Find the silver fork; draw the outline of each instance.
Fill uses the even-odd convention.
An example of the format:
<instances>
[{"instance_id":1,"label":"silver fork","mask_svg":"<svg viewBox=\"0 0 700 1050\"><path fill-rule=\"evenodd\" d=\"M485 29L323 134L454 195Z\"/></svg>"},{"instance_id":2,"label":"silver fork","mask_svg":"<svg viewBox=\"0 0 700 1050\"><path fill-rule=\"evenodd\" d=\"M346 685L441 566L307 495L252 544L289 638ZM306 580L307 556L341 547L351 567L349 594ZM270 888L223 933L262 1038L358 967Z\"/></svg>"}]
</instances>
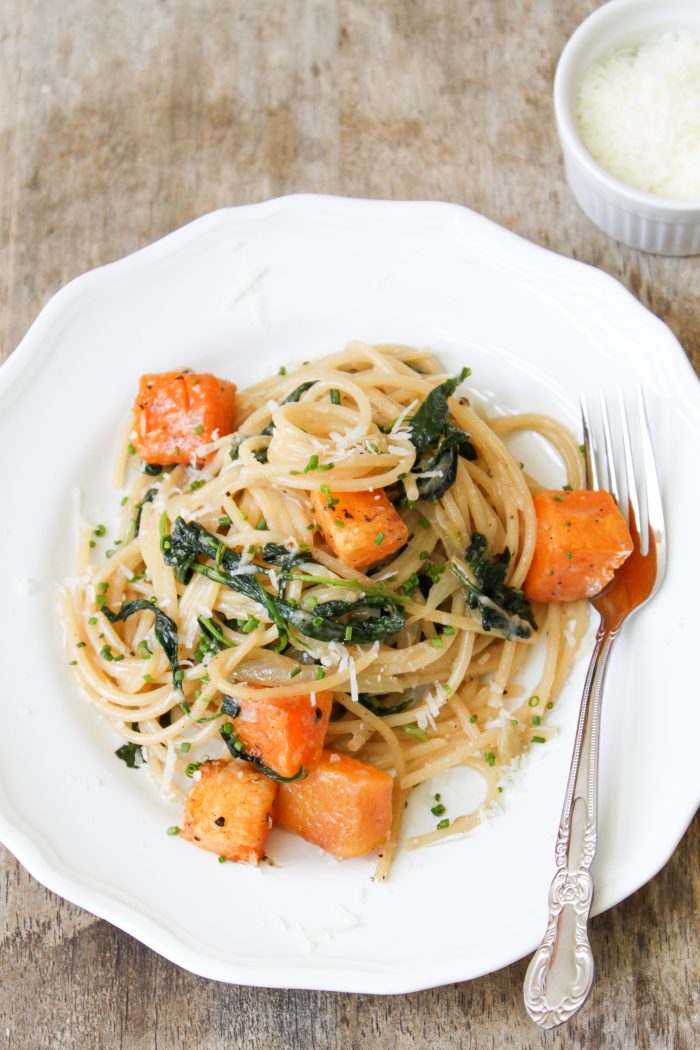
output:
<instances>
[{"instance_id":1,"label":"silver fork","mask_svg":"<svg viewBox=\"0 0 700 1050\"><path fill-rule=\"evenodd\" d=\"M555 850L556 872L549 891L549 916L545 935L529 964L524 983L524 1003L529 1016L544 1029L553 1028L570 1018L583 1005L593 983L594 965L588 934L588 921L593 898L593 881L590 870L597 844L597 793L600 710L608 661L614 643L625 621L655 595L665 575L666 539L662 504L643 392L637 388L641 465L635 463L624 398L619 394L619 419L622 436L621 462L626 482L623 494L619 485L614 442L605 398L601 393L602 449L600 456L592 435L591 419L584 395L581 404L588 488L610 490L626 516L635 548L606 588L591 601L601 617L583 691L573 754ZM641 470L643 485L637 481Z\"/></svg>"}]
</instances>

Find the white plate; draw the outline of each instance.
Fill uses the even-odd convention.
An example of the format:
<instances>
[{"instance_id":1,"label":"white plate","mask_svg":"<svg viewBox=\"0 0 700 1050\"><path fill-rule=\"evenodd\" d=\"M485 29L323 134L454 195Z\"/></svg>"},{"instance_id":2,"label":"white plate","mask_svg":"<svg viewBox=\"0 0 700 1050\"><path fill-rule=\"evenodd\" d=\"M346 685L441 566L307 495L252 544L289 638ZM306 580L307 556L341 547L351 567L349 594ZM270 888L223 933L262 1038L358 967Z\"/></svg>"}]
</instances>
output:
<instances>
[{"instance_id":1,"label":"white plate","mask_svg":"<svg viewBox=\"0 0 700 1050\"><path fill-rule=\"evenodd\" d=\"M371 860L336 863L306 844L274 831L270 853L283 858L282 868L227 865L164 833L178 812L160 798L143 772L130 771L113 756L114 736L78 695L62 649L54 601L54 585L73 572L72 493L78 485L88 494L88 511L101 521L117 501L103 482L140 373L188 364L246 383L277 367L337 349L349 338L431 345L450 367L471 364L474 385L505 408L548 412L577 427L577 392L641 381L647 390L670 526L670 572L660 595L625 631L613 660L604 708L596 910L606 909L646 882L670 856L700 801L700 778L696 752L700 729L696 689L695 533L700 516L696 484L700 409L699 386L672 333L606 274L540 249L461 207L435 203L385 203L317 197L292 197L213 213L125 259L76 279L51 300L0 374L0 441L4 450L0 561L4 582L0 626L4 652L2 731L0 735L0 837L30 871L50 889L115 924L183 967L209 977L237 983L381 993L403 992L473 977L509 963L533 949L545 926L546 894L585 658L553 714L563 732L529 759L516 785L505 790L503 812L464 840L400 856L388 885L371 883Z\"/></svg>"}]
</instances>

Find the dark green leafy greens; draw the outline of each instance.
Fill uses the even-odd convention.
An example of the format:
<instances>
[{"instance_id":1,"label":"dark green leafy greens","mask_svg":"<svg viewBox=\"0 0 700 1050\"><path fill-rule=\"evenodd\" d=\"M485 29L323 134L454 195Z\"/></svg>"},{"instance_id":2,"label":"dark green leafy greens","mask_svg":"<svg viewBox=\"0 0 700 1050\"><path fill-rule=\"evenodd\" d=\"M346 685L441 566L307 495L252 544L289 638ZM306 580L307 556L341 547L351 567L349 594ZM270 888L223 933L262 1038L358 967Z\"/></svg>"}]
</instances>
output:
<instances>
[{"instance_id":1,"label":"dark green leafy greens","mask_svg":"<svg viewBox=\"0 0 700 1050\"><path fill-rule=\"evenodd\" d=\"M199 616L198 621L203 636L207 641L206 648L200 644L200 648L204 651L219 652L226 648L230 648L235 647L235 643L227 638L224 634L221 625L212 617Z\"/></svg>"},{"instance_id":2,"label":"dark green leafy greens","mask_svg":"<svg viewBox=\"0 0 700 1050\"><path fill-rule=\"evenodd\" d=\"M469 435L448 421L449 411L448 398L453 395L458 385L472 372L465 366L457 376L447 380L431 391L415 414L408 422L410 437L417 454L412 474L436 473L432 476L417 478L417 485L420 498L435 499L444 495L456 479L459 454L470 460L476 459L477 454Z\"/></svg>"},{"instance_id":3,"label":"dark green leafy greens","mask_svg":"<svg viewBox=\"0 0 700 1050\"><path fill-rule=\"evenodd\" d=\"M369 595L352 602L336 600L319 603L312 611L284 603L284 615L289 622L305 635L321 641L351 641L356 644L367 644L396 634L404 625L405 617L401 606L387 595L382 597Z\"/></svg>"},{"instance_id":4,"label":"dark green leafy greens","mask_svg":"<svg viewBox=\"0 0 700 1050\"><path fill-rule=\"evenodd\" d=\"M266 566L240 566L241 556L228 548L198 523L177 518L169 535L162 536L161 546L165 563L172 567L179 582L187 583L193 570L263 605L282 635L286 624L291 624L304 634L319 641L352 641L359 644L369 643L396 634L403 626L405 618L398 600L387 594L364 594L355 601L330 601L318 604L313 610L304 609L289 601L282 595L274 596L265 590L257 577L268 572ZM280 545L267 544L262 555L268 563L282 569L280 582L297 577L291 570L300 560L308 561L308 555L302 552L291 553ZM214 561L214 565L203 564L197 559L202 555ZM236 575L242 567L249 571Z\"/></svg>"},{"instance_id":5,"label":"dark green leafy greens","mask_svg":"<svg viewBox=\"0 0 700 1050\"><path fill-rule=\"evenodd\" d=\"M115 751L115 755L125 763L128 768L139 768L140 762L136 762L137 756L142 762L143 756L141 746L131 742L127 742L122 745Z\"/></svg>"},{"instance_id":6,"label":"dark green leafy greens","mask_svg":"<svg viewBox=\"0 0 700 1050\"><path fill-rule=\"evenodd\" d=\"M414 700L412 696L396 705L388 706L383 705L378 697L374 695L364 693L360 693L358 698L361 705L379 717L384 717L400 713L406 710L413 704Z\"/></svg>"},{"instance_id":7,"label":"dark green leafy greens","mask_svg":"<svg viewBox=\"0 0 700 1050\"><path fill-rule=\"evenodd\" d=\"M507 586L505 579L511 556L508 548L492 559L488 559L488 540L483 534L476 532L472 534L471 543L465 552L465 560L469 571L454 558L451 562L452 571L467 589L467 606L480 612L482 625L485 631L496 630L501 631L506 639L527 639L537 627L530 605L521 589Z\"/></svg>"},{"instance_id":8,"label":"dark green leafy greens","mask_svg":"<svg viewBox=\"0 0 700 1050\"><path fill-rule=\"evenodd\" d=\"M118 612L114 612L105 606L102 610L104 614L111 623L125 620L132 615L141 611L147 611L155 614L155 626L154 631L155 637L165 653L172 669L174 688L178 689L182 678L178 658L178 632L176 623L164 613L151 601L144 599L138 599L124 603Z\"/></svg>"}]
</instances>

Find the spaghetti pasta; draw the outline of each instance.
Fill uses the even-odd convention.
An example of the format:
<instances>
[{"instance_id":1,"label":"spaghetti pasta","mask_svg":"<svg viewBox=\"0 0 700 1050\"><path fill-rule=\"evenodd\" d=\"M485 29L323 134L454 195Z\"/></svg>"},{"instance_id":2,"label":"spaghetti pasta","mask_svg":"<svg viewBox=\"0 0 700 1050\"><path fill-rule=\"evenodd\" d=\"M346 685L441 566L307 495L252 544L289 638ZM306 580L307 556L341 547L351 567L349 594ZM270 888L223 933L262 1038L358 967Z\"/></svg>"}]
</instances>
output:
<instances>
[{"instance_id":1,"label":"spaghetti pasta","mask_svg":"<svg viewBox=\"0 0 700 1050\"><path fill-rule=\"evenodd\" d=\"M325 744L387 771L394 777L392 830L379 861L377 877L386 878L400 836L405 800L411 788L456 766L470 766L485 780L485 806L497 799L500 778L533 741L548 739L546 716L568 673L587 624L587 602L527 607L520 591L532 559L536 530L532 493L538 489L503 442L515 430L535 431L550 443L563 461L569 486L583 487L583 461L572 436L557 421L537 415L487 417L460 394L429 349L352 342L340 352L264 380L237 394L235 434L212 434L187 465L131 471L128 430L116 461L131 479L111 557L90 565L83 535L81 576L60 594L68 645L80 689L119 733L132 760L140 748L146 767L167 797L182 800L199 762L233 753L222 738L223 697L241 709L262 691L273 704L292 693L314 699L316 689L333 691L335 705ZM348 567L321 528L310 497L322 492L331 511L343 494L386 492L405 525L406 542L396 551L384 551L381 528L371 539L377 551L364 571ZM521 604L505 614L493 597L479 592L479 567L489 563ZM474 827L478 812L443 819L431 833L407 839L410 849ZM543 639L544 659L538 682L531 694L518 683L523 661L537 639Z\"/></svg>"}]
</instances>

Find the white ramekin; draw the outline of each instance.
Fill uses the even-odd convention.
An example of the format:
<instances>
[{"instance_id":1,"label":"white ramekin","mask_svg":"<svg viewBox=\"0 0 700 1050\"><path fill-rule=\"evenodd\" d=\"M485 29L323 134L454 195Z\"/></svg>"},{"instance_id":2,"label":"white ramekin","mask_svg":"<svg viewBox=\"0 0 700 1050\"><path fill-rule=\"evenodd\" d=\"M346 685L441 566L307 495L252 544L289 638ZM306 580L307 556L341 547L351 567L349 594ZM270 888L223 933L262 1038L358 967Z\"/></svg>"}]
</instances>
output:
<instances>
[{"instance_id":1,"label":"white ramekin","mask_svg":"<svg viewBox=\"0 0 700 1050\"><path fill-rule=\"evenodd\" d=\"M582 142L576 118L576 100L581 79L588 67L611 50L638 45L653 34L671 30L687 30L700 33L700 0L609 0L582 23L570 38L559 59L554 82L554 103L556 122L564 156L567 177L574 196L587 216L605 232L620 242L647 252L675 256L700 255L700 199L679 200L657 196L634 189L611 175L594 160Z\"/></svg>"}]
</instances>

